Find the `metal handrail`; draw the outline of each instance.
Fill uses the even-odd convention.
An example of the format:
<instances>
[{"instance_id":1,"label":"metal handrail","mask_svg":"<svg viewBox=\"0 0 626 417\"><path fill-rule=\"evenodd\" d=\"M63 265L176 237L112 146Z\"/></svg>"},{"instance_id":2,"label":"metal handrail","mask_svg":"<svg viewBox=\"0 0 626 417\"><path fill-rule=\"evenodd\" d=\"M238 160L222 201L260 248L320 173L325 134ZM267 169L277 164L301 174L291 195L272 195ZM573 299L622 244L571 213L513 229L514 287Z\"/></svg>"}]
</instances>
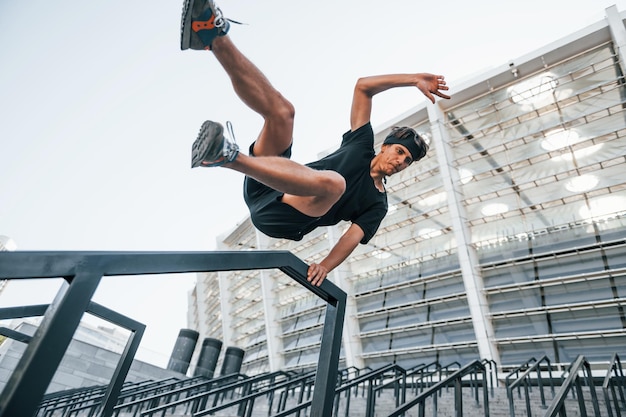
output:
<instances>
[{"instance_id":1,"label":"metal handrail","mask_svg":"<svg viewBox=\"0 0 626 417\"><path fill-rule=\"evenodd\" d=\"M621 363L618 354L615 352L608 367L602 386L605 402L609 417L613 417L613 409L611 406L611 397L617 417L621 417L621 410L626 408L626 397L625 393L626 389L626 381Z\"/></svg>"},{"instance_id":2,"label":"metal handrail","mask_svg":"<svg viewBox=\"0 0 626 417\"><path fill-rule=\"evenodd\" d=\"M405 369L398 366L395 370L394 368L395 373L394 377L390 380L384 382L376 387L372 387L371 391L372 393L368 402L367 401L366 417L373 417L374 415L375 402L376 394L378 394L384 389L390 386L394 387L394 395L396 402L396 407L405 402L406 400L406 380L408 375Z\"/></svg>"},{"instance_id":3,"label":"metal handrail","mask_svg":"<svg viewBox=\"0 0 626 417\"><path fill-rule=\"evenodd\" d=\"M497 364L495 360L489 359L484 359L483 358L482 363L488 366L489 370L489 384L491 388L491 392L492 398L494 395L494 388L499 386L499 380L497 377ZM494 386L494 375L496 375L495 382L495 387Z\"/></svg>"},{"instance_id":4,"label":"metal handrail","mask_svg":"<svg viewBox=\"0 0 626 417\"><path fill-rule=\"evenodd\" d=\"M274 384L268 388L247 394L240 398L227 403L219 404L207 409L197 411L193 413L193 417L200 417L212 414L218 411L235 406L245 405L249 402L253 403L255 399L261 396L266 395L279 389L284 388L289 389L293 384L297 384L315 379L315 372L309 372L299 377L290 379L281 383ZM145 415L149 415L147 412L153 410L147 410ZM145 416L142 412L142 417ZM332 406L332 399L331 404Z\"/></svg>"},{"instance_id":5,"label":"metal handrail","mask_svg":"<svg viewBox=\"0 0 626 417\"><path fill-rule=\"evenodd\" d=\"M336 383L347 294L328 280L324 280L320 286L315 286L307 281L307 264L288 251L245 251L185 252L19 252L0 252L0 276L4 279L64 278L65 282L47 310L41 323L0 395L0 417L9 417L34 414L70 343L73 335L103 276L117 276L269 269L279 269L315 295L326 301L327 305L313 396L311 417L324 417L331 414ZM110 417L128 369L122 369L115 376L109 386L108 398L101 413L101 417ZM131 364L124 362L123 368Z\"/></svg>"},{"instance_id":6,"label":"metal handrail","mask_svg":"<svg viewBox=\"0 0 626 417\"><path fill-rule=\"evenodd\" d=\"M201 413L206 410L217 411L216 409L226 408L247 402L250 398L246 396L230 402L223 408L224 403L217 405L217 401L214 401L212 406L206 409L206 403L209 397L213 396L216 400L225 394L240 389L247 392L246 387L256 383L262 383L263 381L272 380L278 375L287 375L281 371L269 374L261 374L254 377L245 377L245 379L219 385L213 388L199 392L196 394L190 395L185 398L158 405L154 404L152 407L141 412L141 416L150 416L157 412L191 403L191 413ZM270 384L276 389L286 386L286 382L295 380L304 376L296 378L293 377L281 382ZM267 394L269 390L263 390L253 393L254 398ZM309 379L313 373L309 373L304 375ZM162 396L166 396L165 392Z\"/></svg>"},{"instance_id":7,"label":"metal handrail","mask_svg":"<svg viewBox=\"0 0 626 417\"><path fill-rule=\"evenodd\" d=\"M404 369L395 364L389 364L364 374L359 376L335 389L335 395L338 396L345 391L348 393L354 387L358 387L359 384L370 381L370 386L373 379L379 379L386 373L390 371L394 371L399 368L403 370ZM308 400L300 403L287 410L285 410L273 416L274 417L285 417L306 409L312 405L312 401ZM335 404L335 416L338 412L338 404ZM346 417L348 414L348 409L349 407L346 407ZM348 406L349 406L349 396L348 398Z\"/></svg>"},{"instance_id":8,"label":"metal handrail","mask_svg":"<svg viewBox=\"0 0 626 417\"><path fill-rule=\"evenodd\" d=\"M535 357L532 357L517 367L511 370L505 377L505 387L508 387L510 385L510 381L513 376L515 376L515 379L519 379L519 374L524 371L528 369L531 363L536 363L537 361ZM521 392L518 386L518 395L521 399Z\"/></svg>"},{"instance_id":9,"label":"metal handrail","mask_svg":"<svg viewBox=\"0 0 626 417\"><path fill-rule=\"evenodd\" d=\"M579 355L575 361L570 366L568 370L568 375L546 412L544 417L556 417L558 414L565 415L565 401L568 393L574 386L578 399L579 408L586 416L586 411L583 394L581 380L579 373L582 371L586 382L590 390L593 409L596 417L600 417L600 412L594 383L590 365L583 355Z\"/></svg>"},{"instance_id":10,"label":"metal handrail","mask_svg":"<svg viewBox=\"0 0 626 417\"><path fill-rule=\"evenodd\" d=\"M246 382L247 378L245 375L237 374L232 374L209 380L201 376L199 382L194 383L158 393L151 393L146 396L131 400L127 402L119 403L113 408L117 416L122 410L134 407L137 407L137 411L145 403L153 404L158 403L164 398L174 395L179 396L184 393L189 396L181 400L175 400L180 402L185 401L191 402L195 398L190 394L194 392L200 392L195 394L198 398L204 396L210 390L213 385L220 385L235 380L232 385L242 381Z\"/></svg>"},{"instance_id":11,"label":"metal handrail","mask_svg":"<svg viewBox=\"0 0 626 417\"><path fill-rule=\"evenodd\" d=\"M415 406L419 406L419 411L420 415L424 416L425 402L430 396L439 394L445 388L453 383L455 390L455 408L457 416L463 416L462 405L462 379L468 375L477 374L477 371L482 374L484 417L489 417L488 394L486 371L485 366L478 359L468 364L462 368L454 372L449 376L429 388L414 399L404 404L392 412L388 417L397 417L402 415ZM476 389L478 389L478 380L476 380Z\"/></svg>"},{"instance_id":12,"label":"metal handrail","mask_svg":"<svg viewBox=\"0 0 626 417\"><path fill-rule=\"evenodd\" d=\"M121 391L127 374L137 350L145 330L145 325L89 300L85 302L82 312L87 312L104 320L129 330L130 334L113 374L110 384L104 388L102 395L97 398L104 409L111 410ZM40 328L45 326L45 317L48 311L58 308L53 303L48 305L37 305L14 307L0 308L0 319L40 316L45 315ZM30 359L28 355L32 345L36 346L34 350L40 349L43 344L41 338L38 338L39 328L32 337L20 338L21 333L9 336L17 336L19 341L27 344L28 346L20 362ZM7 384L10 390L15 390L11 385L12 378L18 371L20 365L19 362ZM5 389L0 397L0 414L2 411L2 400ZM78 316L78 320L74 320L75 325L74 332L81 318ZM59 366L63 355L57 358ZM63 294L65 288L61 288L59 294ZM40 401L44 396L45 392L41 392ZM45 363L49 370L51 364ZM61 329L67 333L67 328Z\"/></svg>"},{"instance_id":13,"label":"metal handrail","mask_svg":"<svg viewBox=\"0 0 626 417\"><path fill-rule=\"evenodd\" d=\"M530 397L530 391L532 386L529 380L532 372L536 372L537 376L537 382L540 394L541 404L545 409L546 405L545 396L543 388L543 379L541 373L541 363L546 362L549 375L549 379L552 395L554 396L555 391L552 376L552 367L549 358L545 355L538 360L532 358L523 365L521 366L527 366L532 361L534 361L533 365L529 367L513 382L509 383L508 377L518 373L518 372L524 368L519 367L508 375L506 381L506 388L509 405L509 412L511 417L515 417L515 410L513 394L513 389L518 388L518 397L521 398L520 389L523 384L525 398L526 412L528 417L532 416Z\"/></svg>"},{"instance_id":14,"label":"metal handrail","mask_svg":"<svg viewBox=\"0 0 626 417\"><path fill-rule=\"evenodd\" d=\"M46 407L44 416L54 416L57 411L61 410L62 415L68 417L89 411L87 416L94 416L103 406L104 394L100 394L107 389L106 385L98 387L94 387L90 398L86 399L77 399L68 395L67 401L71 407L66 404L59 404L52 407ZM166 389L171 386L191 384L194 380L186 379L180 380L176 378L170 377L165 379L147 384L138 385L134 387L129 384L124 387L117 398L117 404L125 398L144 395L148 395L155 391ZM175 380L172 382L166 382L171 380ZM44 405L40 405L41 410Z\"/></svg>"},{"instance_id":15,"label":"metal handrail","mask_svg":"<svg viewBox=\"0 0 626 417\"><path fill-rule=\"evenodd\" d=\"M441 380L442 371L442 367L436 360L428 364L421 364L417 366L410 368L407 372L407 377L411 377L411 387L416 396L420 392L422 392L427 387L434 385L433 378L434 375L439 375L439 380ZM418 379L419 383L416 383L416 375L420 375ZM430 383L425 382L429 377ZM434 365L435 370L431 370Z\"/></svg>"}]
</instances>

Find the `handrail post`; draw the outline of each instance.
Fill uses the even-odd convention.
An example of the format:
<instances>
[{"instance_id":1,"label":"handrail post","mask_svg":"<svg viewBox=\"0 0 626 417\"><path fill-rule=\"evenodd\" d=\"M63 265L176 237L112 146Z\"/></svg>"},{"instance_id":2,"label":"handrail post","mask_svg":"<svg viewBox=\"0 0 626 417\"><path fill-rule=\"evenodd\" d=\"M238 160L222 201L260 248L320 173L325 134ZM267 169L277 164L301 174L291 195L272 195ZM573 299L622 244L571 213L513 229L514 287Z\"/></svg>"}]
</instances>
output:
<instances>
[{"instance_id":1,"label":"handrail post","mask_svg":"<svg viewBox=\"0 0 626 417\"><path fill-rule=\"evenodd\" d=\"M463 414L462 388L462 377L459 375L454 381L454 385L455 407L455 412L458 416L462 416Z\"/></svg>"},{"instance_id":2,"label":"handrail post","mask_svg":"<svg viewBox=\"0 0 626 417\"><path fill-rule=\"evenodd\" d=\"M53 301L48 308L41 323L27 347L0 396L0 417L29 416L35 414L41 399L44 395L71 341L83 314L87 309L101 279L101 275L91 271L77 271L73 277L66 278L72 284L64 283Z\"/></svg>"},{"instance_id":3,"label":"handrail post","mask_svg":"<svg viewBox=\"0 0 626 417\"><path fill-rule=\"evenodd\" d=\"M346 303L345 296L342 300L337 300L335 304L328 303L326 307L326 311L316 375L311 408L311 417L326 417L331 415L337 379L338 370Z\"/></svg>"},{"instance_id":4,"label":"handrail post","mask_svg":"<svg viewBox=\"0 0 626 417\"><path fill-rule=\"evenodd\" d=\"M618 392L620 397L622 406L626 408L626 400L625 396L626 380L624 377L623 369L619 357L616 352L615 356L616 364L617 368L615 372L619 382L618 388Z\"/></svg>"},{"instance_id":5,"label":"handrail post","mask_svg":"<svg viewBox=\"0 0 626 417\"><path fill-rule=\"evenodd\" d=\"M484 402L483 406L485 414L485 417L490 417L489 404L489 390L487 386L487 379L486 370L487 369L483 370L483 384L484 388L483 393L483 402ZM491 384L492 394L493 397L493 384ZM490 375L492 375L491 369L490 371Z\"/></svg>"},{"instance_id":6,"label":"handrail post","mask_svg":"<svg viewBox=\"0 0 626 417\"><path fill-rule=\"evenodd\" d=\"M574 380L575 390L579 407L579 410L581 414L581 417L587 417L586 407L585 406L582 387L580 375L577 375ZM578 370L575 371L578 372Z\"/></svg>"}]
</instances>

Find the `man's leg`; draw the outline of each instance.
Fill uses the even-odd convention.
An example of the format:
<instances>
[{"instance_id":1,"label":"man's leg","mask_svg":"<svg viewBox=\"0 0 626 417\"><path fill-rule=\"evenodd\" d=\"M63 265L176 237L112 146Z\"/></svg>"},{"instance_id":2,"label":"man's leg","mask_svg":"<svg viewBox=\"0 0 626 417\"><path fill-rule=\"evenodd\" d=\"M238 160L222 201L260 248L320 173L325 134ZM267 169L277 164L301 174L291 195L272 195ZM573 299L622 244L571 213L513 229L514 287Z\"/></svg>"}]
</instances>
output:
<instances>
[{"instance_id":1,"label":"man's leg","mask_svg":"<svg viewBox=\"0 0 626 417\"><path fill-rule=\"evenodd\" d=\"M236 48L228 35L224 32L210 39L210 48L230 78L236 93L245 104L264 118L264 125L254 145L254 157L249 157L236 151L219 164L243 173L285 194L282 200L305 214L315 217L325 214L341 196L345 190L345 179L335 171L317 171L279 156L291 145L293 133L294 110L293 105L278 92L256 66ZM204 140L215 138L218 145L224 142L221 126L211 122L206 122L202 129L198 140L205 144L210 141Z\"/></svg>"},{"instance_id":2,"label":"man's leg","mask_svg":"<svg viewBox=\"0 0 626 417\"><path fill-rule=\"evenodd\" d=\"M223 36L215 39L212 45L212 51L230 78L235 92L248 107L263 117L264 125L254 145L254 156L280 156L292 143L295 110L292 104L277 91L261 71L246 57L241 53L228 36Z\"/></svg>"}]
</instances>

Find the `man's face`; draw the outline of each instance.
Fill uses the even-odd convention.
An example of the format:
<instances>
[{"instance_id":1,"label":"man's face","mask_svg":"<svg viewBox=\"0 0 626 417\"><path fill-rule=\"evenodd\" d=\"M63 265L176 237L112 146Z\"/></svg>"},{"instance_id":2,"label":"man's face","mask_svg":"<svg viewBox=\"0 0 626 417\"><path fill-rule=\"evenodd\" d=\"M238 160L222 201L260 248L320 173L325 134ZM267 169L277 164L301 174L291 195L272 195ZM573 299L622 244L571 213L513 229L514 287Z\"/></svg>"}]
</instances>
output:
<instances>
[{"instance_id":1,"label":"man's face","mask_svg":"<svg viewBox=\"0 0 626 417\"><path fill-rule=\"evenodd\" d=\"M412 157L409 151L405 146L398 144L386 144L381 147L381 152L384 156L384 168L387 176L390 176L407 168L413 161Z\"/></svg>"}]
</instances>

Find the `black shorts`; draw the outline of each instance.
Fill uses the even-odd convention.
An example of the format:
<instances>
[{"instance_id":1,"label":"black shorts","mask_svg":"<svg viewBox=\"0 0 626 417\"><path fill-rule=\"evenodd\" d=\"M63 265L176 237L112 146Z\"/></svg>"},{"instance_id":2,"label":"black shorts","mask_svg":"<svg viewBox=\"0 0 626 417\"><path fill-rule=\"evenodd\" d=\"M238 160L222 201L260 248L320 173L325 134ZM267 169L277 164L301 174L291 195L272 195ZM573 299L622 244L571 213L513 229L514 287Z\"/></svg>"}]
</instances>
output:
<instances>
[{"instance_id":1,"label":"black shorts","mask_svg":"<svg viewBox=\"0 0 626 417\"><path fill-rule=\"evenodd\" d=\"M258 230L271 237L278 238L282 238L299 241L308 233L317 227L317 223L320 217L312 217L304 214L288 204L282 202L282 197L284 193L273 189L261 183L250 177L246 176L244 182L244 199L250 210L251 221ZM280 157L291 158L291 145ZM254 156L253 151L254 144L251 144L249 151L250 156Z\"/></svg>"}]
</instances>

